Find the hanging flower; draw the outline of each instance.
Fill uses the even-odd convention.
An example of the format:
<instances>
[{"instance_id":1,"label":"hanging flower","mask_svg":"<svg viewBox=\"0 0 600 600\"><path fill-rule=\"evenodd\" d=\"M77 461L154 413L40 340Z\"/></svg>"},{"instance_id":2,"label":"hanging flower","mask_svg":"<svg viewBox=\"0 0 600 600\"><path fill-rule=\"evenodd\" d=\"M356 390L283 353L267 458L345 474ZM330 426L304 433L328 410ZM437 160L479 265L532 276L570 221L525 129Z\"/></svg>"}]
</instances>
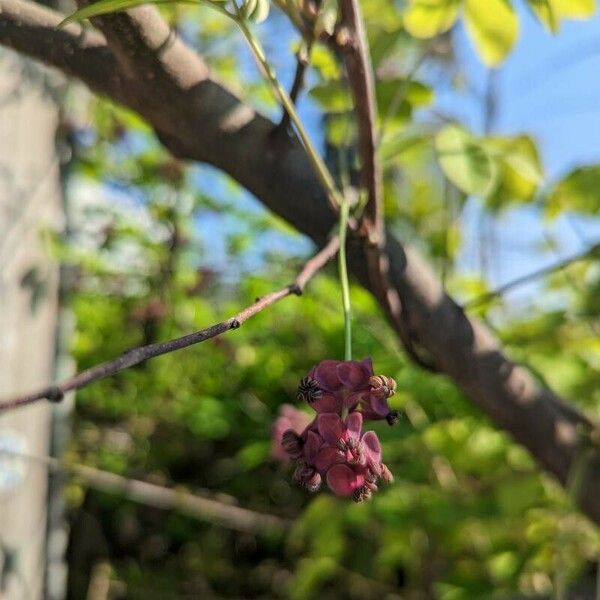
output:
<instances>
[{"instance_id":1,"label":"hanging flower","mask_svg":"<svg viewBox=\"0 0 600 600\"><path fill-rule=\"evenodd\" d=\"M393 478L390 471L382 461L381 445L375 431L362 431L364 420L387 419L390 424L396 420L397 413L391 410L387 401L396 389L396 382L388 377L374 375L371 359L360 361L345 361L325 360L315 366L301 382L298 391L298 399L306 402L318 413L313 421L304 423L304 429L299 430L297 421L292 425L293 416L300 411L292 412L289 405L284 405L273 429L273 456L297 462L294 479L309 491L316 492L324 480L335 495L351 497L358 502L368 499L376 491L380 480L391 482ZM291 425L283 430L286 423Z\"/></svg>"}]
</instances>

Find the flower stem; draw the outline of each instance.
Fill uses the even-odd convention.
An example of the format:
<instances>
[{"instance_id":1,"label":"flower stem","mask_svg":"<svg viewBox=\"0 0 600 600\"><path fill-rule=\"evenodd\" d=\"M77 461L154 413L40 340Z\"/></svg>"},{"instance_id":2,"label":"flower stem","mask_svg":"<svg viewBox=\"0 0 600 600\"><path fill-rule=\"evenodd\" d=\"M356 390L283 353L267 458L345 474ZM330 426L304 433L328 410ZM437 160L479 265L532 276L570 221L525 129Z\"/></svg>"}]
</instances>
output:
<instances>
[{"instance_id":1,"label":"flower stem","mask_svg":"<svg viewBox=\"0 0 600 600\"><path fill-rule=\"evenodd\" d=\"M337 189L332 176L329 170L320 156L303 124L298 115L293 102L277 78L265 55L260 43L250 29L238 6L236 4L237 18L233 17L244 36L262 72L277 98L279 99L294 125L311 162L327 194L329 200L333 207L339 209L343 203L342 195Z\"/></svg>"},{"instance_id":2,"label":"flower stem","mask_svg":"<svg viewBox=\"0 0 600 600\"><path fill-rule=\"evenodd\" d=\"M279 99L294 125L311 162L325 189L329 200L333 207L339 210L339 239L340 245L338 257L339 276L342 290L342 303L344 315L344 354L345 360L352 360L352 336L351 309L348 276L346 258L346 242L350 207L347 199L337 188L330 172L315 147L296 111L294 103L277 78L271 66L267 60L259 41L248 26L247 21L242 14L239 7L235 3L236 15L231 15L243 34L265 78L270 85L275 95Z\"/></svg>"},{"instance_id":3,"label":"flower stem","mask_svg":"<svg viewBox=\"0 0 600 600\"><path fill-rule=\"evenodd\" d=\"M350 298L346 256L346 250L347 228L349 212L349 204L347 199L343 197L340 209L339 224L339 244L338 263L339 275L342 291L342 303L344 315L344 329L345 349L344 356L345 360L352 360L352 323Z\"/></svg>"}]
</instances>

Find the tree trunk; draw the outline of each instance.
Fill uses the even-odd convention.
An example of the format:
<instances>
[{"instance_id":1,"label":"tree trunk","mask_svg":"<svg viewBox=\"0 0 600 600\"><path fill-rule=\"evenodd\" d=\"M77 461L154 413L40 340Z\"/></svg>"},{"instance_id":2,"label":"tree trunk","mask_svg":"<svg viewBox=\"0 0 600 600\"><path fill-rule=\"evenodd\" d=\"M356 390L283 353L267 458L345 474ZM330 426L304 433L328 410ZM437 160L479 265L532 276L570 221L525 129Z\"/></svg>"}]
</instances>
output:
<instances>
[{"instance_id":1,"label":"tree trunk","mask_svg":"<svg viewBox=\"0 0 600 600\"><path fill-rule=\"evenodd\" d=\"M49 232L61 227L62 209L59 160L55 144L58 116L52 77L47 70L7 50L0 50L0 387L3 396L26 391L53 380L58 310L58 266L50 252ZM0 416L0 469L0 598L36 600L43 597L45 587L48 472L40 463L9 456L8 452L48 456L52 407L45 402Z\"/></svg>"}]
</instances>

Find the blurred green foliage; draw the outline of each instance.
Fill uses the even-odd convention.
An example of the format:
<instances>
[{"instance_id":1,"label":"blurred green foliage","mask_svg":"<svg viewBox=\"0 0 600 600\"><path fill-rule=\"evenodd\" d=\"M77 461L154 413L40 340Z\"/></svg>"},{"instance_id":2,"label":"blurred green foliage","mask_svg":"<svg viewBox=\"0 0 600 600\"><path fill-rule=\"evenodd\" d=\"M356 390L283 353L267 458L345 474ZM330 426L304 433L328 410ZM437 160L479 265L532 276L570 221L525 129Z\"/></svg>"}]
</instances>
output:
<instances>
[{"instance_id":1,"label":"blurred green foliage","mask_svg":"<svg viewBox=\"0 0 600 600\"><path fill-rule=\"evenodd\" d=\"M183 488L246 507L295 519L288 537L242 534L69 484L72 513L72 596L81 598L77 575L105 555L112 568L111 598L318 598L470 600L480 598L550 597L560 581L586 581L600 549L598 531L574 509L564 491L443 377L425 373L409 363L371 297L359 288L352 289L355 356L372 356L377 371L396 378L399 390L392 403L407 415L395 428L376 424L395 483L382 489L370 504L356 505L322 492L313 498L292 484L290 469L269 459L269 432L281 404L294 401L297 383L317 361L343 356L343 325L334 267L315 278L302 298L288 298L221 338L160 358L94 384L78 393L71 453L74 459L121 474ZM71 234L58 250L69 269L70 305L78 323L71 348L81 370L132 347L178 336L230 316L262 294L292 281L307 253L306 246L283 222L260 209L229 181L209 169L185 166L167 156L140 119L104 101L92 100L83 125L76 125L77 150L71 189ZM598 166L582 167L548 188L534 140L528 137L480 136L423 112L435 99L435 84L415 78L420 64L452 73L455 68L451 40L443 34L461 15L484 62L496 65L514 45L518 24L512 4L504 0L482 3L466 0L414 0L400 7L386 0L363 1L377 77L386 216L391 227L426 253L455 295L464 300L488 291L485 279L456 270L456 259L463 232L460 218L468 196L477 196L491 217L521 202L538 203L541 213L596 212ZM594 416L600 410L600 270L597 260L582 261L540 283L540 297L517 317L503 309L501 297L480 306L477 313L494 327L513 357L530 365L541 379ZM244 68L231 23L207 10L179 6L167 13L221 76L254 105L272 110L274 106L262 83ZM339 60L326 45L316 44L310 95L326 117L320 135L337 151L353 146L352 106ZM591 1L531 0L527 2L547 27L555 31L561 18L589 16L594 7ZM93 547L76 541L90 529L90 519L97 525L104 542ZM266 23L283 28L284 16L276 11Z\"/></svg>"}]
</instances>

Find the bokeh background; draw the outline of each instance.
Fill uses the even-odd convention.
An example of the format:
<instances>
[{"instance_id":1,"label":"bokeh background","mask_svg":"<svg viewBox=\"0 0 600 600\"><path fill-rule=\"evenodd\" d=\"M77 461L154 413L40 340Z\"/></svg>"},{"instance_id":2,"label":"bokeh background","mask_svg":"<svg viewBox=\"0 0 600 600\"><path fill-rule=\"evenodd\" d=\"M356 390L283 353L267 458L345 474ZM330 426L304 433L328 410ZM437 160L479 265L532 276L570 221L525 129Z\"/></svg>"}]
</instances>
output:
<instances>
[{"instance_id":1,"label":"bokeh background","mask_svg":"<svg viewBox=\"0 0 600 600\"><path fill-rule=\"evenodd\" d=\"M323 492L312 496L292 483L291 468L272 459L270 433L281 404L294 403L298 381L319 360L343 356L343 318L334 265L312 280L304 297L286 299L227 335L144 364L84 389L44 419L52 435L34 449L22 423L0 414L0 509L7 516L19 503L19 486L37 485L40 539L34 571L41 575L46 597L133 599L219 598L360 599L595 598L600 544L598 530L574 508L568 494L443 377L424 372L409 362L372 298L358 286L352 289L356 357L372 356L376 369L399 382L392 404L407 416L393 428L377 423L385 460L397 479L366 504L355 504ZM492 327L514 357L595 420L600 414L600 262L590 249L600 241L600 18L592 1L551 2L565 18L551 24L539 1L477 3L484 26L460 17L445 31L433 30L402 2L363 0L377 76L385 176L386 217L392 228L427 255L452 293ZM181 164L168 155L139 117L2 49L0 115L4 185L0 244L3 327L0 372L6 390L25 389L111 358L132 347L174 337L224 319L264 293L289 283L314 248L227 177L207 166ZM170 21L240 95L276 120L281 115L234 26L209 8L165 7ZM317 46L299 112L338 176L342 164L354 165L351 101L338 60L325 47ZM213 500L225 516L239 507L281 517L281 528L216 518L209 511L168 509L101 482L100 470ZM0 520L0 593L11 599L37 597L17 559L34 538ZM292 81L297 37L283 14L275 9L257 31L285 85ZM436 134L454 122L465 128L476 153L448 166L436 153ZM487 291L585 252L586 256L487 299ZM35 269L10 271L16 255L36 249ZM51 139L36 167L29 136ZM47 219L34 218L50 192L58 199ZM54 371L36 367L35 352L53 357ZM44 346L34 321L51 314ZM485 18L497 19L497 41L486 39ZM50 105L55 106L46 132L35 123ZM64 468L83 464L99 470L77 474ZM496 3L513 7L508 16L498 17ZM14 285L27 307L11 302ZM61 469L43 458L61 456ZM477 171L484 150L492 159Z\"/></svg>"}]
</instances>

